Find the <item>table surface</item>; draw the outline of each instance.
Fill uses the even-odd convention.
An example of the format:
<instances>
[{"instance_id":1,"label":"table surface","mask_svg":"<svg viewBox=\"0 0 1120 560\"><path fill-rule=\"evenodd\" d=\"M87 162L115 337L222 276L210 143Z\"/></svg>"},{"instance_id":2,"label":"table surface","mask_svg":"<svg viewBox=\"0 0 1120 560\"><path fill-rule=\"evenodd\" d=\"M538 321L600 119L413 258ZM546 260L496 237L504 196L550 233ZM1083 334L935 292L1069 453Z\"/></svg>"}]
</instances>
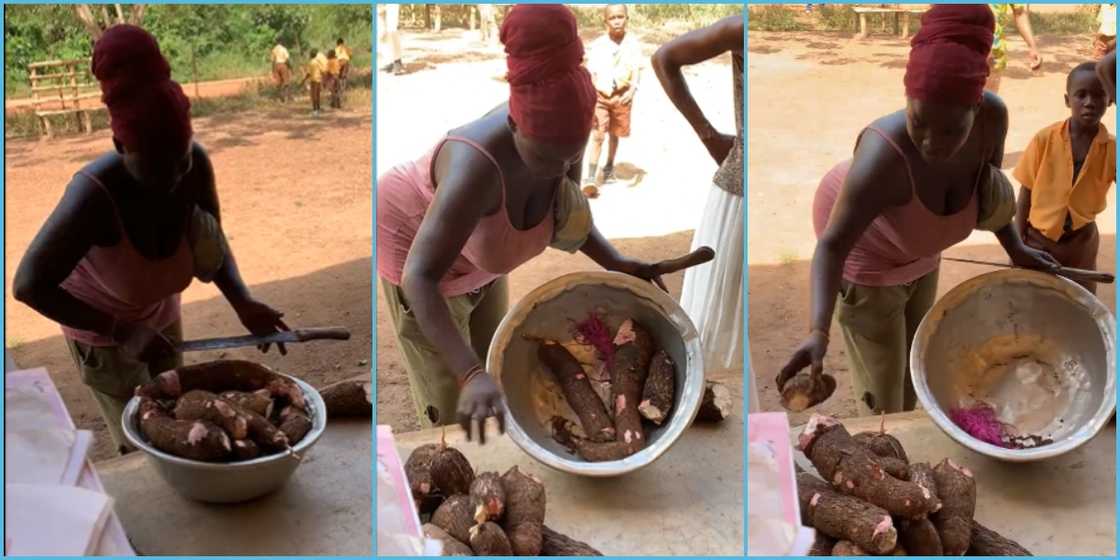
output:
<instances>
[{"instance_id":1,"label":"table surface","mask_svg":"<svg viewBox=\"0 0 1120 560\"><path fill-rule=\"evenodd\" d=\"M537 462L524 452L508 437L499 437L482 446L466 441L460 428L447 428L447 441L466 456L477 472L494 471L502 473L514 466L541 479L546 487L546 526L594 546L606 555L742 555L744 550L743 481L743 419L736 414L716 426L699 424L692 427L659 459L641 470L616 478L598 479L577 476L552 469ZM440 442L442 429L395 434L398 451L405 460L418 445Z\"/></svg>"},{"instance_id":2,"label":"table surface","mask_svg":"<svg viewBox=\"0 0 1120 560\"><path fill-rule=\"evenodd\" d=\"M327 555L368 556L372 553L372 424L365 420L331 420L321 439L309 452L286 486L275 493L247 503L226 505L195 502L179 496L164 481L141 452L99 463L95 465L108 492L115 500L115 508L137 552L146 555Z\"/></svg>"},{"instance_id":3,"label":"table surface","mask_svg":"<svg viewBox=\"0 0 1120 560\"><path fill-rule=\"evenodd\" d=\"M994 460L963 447L944 434L923 411L886 415L886 430L901 442L911 462L927 462L934 464L947 457L973 471L978 485L975 518L982 524L1018 542L1037 556L1060 555L1114 555L1116 551L1116 430L1114 425L1107 426L1091 441L1074 451L1046 461L1031 463L1011 463ZM878 416L842 420L849 432L878 431L881 422ZM803 469L816 472L801 452L795 452L795 459ZM795 439L804 426L794 427L791 436Z\"/></svg>"}]
</instances>

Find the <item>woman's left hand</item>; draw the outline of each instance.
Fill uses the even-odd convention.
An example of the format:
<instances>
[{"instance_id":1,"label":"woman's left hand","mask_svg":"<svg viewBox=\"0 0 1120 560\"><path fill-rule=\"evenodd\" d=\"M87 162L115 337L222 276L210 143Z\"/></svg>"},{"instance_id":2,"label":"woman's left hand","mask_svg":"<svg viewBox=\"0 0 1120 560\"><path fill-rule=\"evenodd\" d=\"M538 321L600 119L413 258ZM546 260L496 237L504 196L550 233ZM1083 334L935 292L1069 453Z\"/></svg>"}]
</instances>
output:
<instances>
[{"instance_id":1,"label":"woman's left hand","mask_svg":"<svg viewBox=\"0 0 1120 560\"><path fill-rule=\"evenodd\" d=\"M661 278L662 270L661 263L649 263L627 258L622 258L615 264L607 268L608 270L624 273L645 280L650 281L667 293L669 291Z\"/></svg>"},{"instance_id":2,"label":"woman's left hand","mask_svg":"<svg viewBox=\"0 0 1120 560\"><path fill-rule=\"evenodd\" d=\"M263 303L252 299L248 299L242 302L232 304L234 309L243 325L255 336L265 336L283 330L291 330L282 320L284 314ZM277 343L277 347L282 355L286 355L286 349L283 343ZM268 352L269 344L257 346L263 352Z\"/></svg>"},{"instance_id":3,"label":"woman's left hand","mask_svg":"<svg viewBox=\"0 0 1120 560\"><path fill-rule=\"evenodd\" d=\"M1015 251L1008 251L1008 256L1015 265L1020 267L1051 272L1055 270L1061 266L1059 262L1047 252L1035 249L1028 246L1024 243L1020 243Z\"/></svg>"}]
</instances>

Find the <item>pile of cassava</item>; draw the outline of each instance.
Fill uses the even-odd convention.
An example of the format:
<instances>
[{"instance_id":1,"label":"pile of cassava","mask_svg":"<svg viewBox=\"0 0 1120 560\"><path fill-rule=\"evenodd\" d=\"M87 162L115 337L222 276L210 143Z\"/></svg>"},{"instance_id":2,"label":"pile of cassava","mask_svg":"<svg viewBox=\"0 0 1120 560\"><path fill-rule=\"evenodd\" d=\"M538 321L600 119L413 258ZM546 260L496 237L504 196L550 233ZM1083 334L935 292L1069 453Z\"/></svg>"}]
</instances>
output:
<instances>
[{"instance_id":1,"label":"pile of cassava","mask_svg":"<svg viewBox=\"0 0 1120 560\"><path fill-rule=\"evenodd\" d=\"M288 451L306 436L313 426L304 393L297 384L262 365L241 360L222 360L182 367L162 373L135 391L140 400L136 419L141 433L156 449L183 458L208 462L224 462L241 461ZM321 392L325 402L336 403L327 410L350 416L372 415L372 409L361 381L347 381L324 388Z\"/></svg>"},{"instance_id":2,"label":"pile of cassava","mask_svg":"<svg viewBox=\"0 0 1120 560\"><path fill-rule=\"evenodd\" d=\"M632 319L624 320L613 336L599 316L592 314L588 319L576 325L576 338L570 345L551 340L539 340L538 358L556 380L568 404L579 419L579 424L561 416L553 416L548 427L556 441L585 460L595 462L618 460L638 452L646 446L650 426L660 426L668 419L675 404L676 366L666 350L657 348L648 331ZM719 422L731 413L731 392L720 383L708 382L697 420ZM588 349L595 358L580 360L577 355L588 356Z\"/></svg>"},{"instance_id":3,"label":"pile of cassava","mask_svg":"<svg viewBox=\"0 0 1120 560\"><path fill-rule=\"evenodd\" d=\"M881 427L879 432L864 432L851 435L841 423L830 417L814 415L799 438L798 446L825 480L804 472L797 474L797 481L802 523L817 529L817 539L809 554L841 556L859 555L972 556L1031 556L1030 552L1018 544L981 525L973 518L977 495L977 484L970 470L947 459L932 467L927 463L910 463L900 442Z\"/></svg>"},{"instance_id":4,"label":"pile of cassava","mask_svg":"<svg viewBox=\"0 0 1120 560\"><path fill-rule=\"evenodd\" d=\"M602 556L593 548L544 526L546 499L545 487L537 478L521 472L515 465L502 475L495 472L486 472L476 475L468 460L457 449L442 443L423 445L415 449L406 461L405 470L412 494L424 523L423 528L426 537L443 541L443 556Z\"/></svg>"}]
</instances>

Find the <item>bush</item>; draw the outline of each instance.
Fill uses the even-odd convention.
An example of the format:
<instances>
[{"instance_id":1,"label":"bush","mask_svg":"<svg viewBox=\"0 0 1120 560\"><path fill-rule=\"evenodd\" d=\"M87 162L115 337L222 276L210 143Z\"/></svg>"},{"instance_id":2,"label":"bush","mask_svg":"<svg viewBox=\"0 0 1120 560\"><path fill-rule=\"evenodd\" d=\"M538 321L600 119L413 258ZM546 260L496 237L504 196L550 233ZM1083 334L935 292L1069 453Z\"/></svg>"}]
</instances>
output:
<instances>
[{"instance_id":1,"label":"bush","mask_svg":"<svg viewBox=\"0 0 1120 560\"><path fill-rule=\"evenodd\" d=\"M799 21L793 9L779 5L764 5L751 8L748 21L748 30L781 32L804 31L809 30L809 26Z\"/></svg>"}]
</instances>

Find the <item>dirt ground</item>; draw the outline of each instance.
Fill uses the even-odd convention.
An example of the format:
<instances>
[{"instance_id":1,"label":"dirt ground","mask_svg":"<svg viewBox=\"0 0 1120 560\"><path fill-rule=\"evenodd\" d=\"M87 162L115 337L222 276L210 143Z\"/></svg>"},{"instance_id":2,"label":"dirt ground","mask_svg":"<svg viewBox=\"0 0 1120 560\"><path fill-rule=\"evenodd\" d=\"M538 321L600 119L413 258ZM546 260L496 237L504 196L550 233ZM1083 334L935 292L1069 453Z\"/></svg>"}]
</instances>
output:
<instances>
[{"instance_id":1,"label":"dirt ground","mask_svg":"<svg viewBox=\"0 0 1120 560\"><path fill-rule=\"evenodd\" d=\"M750 32L748 37L749 119L748 170L749 350L763 410L781 410L773 379L808 331L809 271L815 240L811 219L811 204L818 182L832 166L851 156L857 133L874 119L904 107L903 79L908 43L880 35L859 43L840 35ZM1003 168L1010 173L1032 136L1044 126L1070 116L1063 103L1065 77L1070 68L1088 59L1089 36L1057 37L1042 35L1039 39L1044 65L1037 75L1027 70L1025 45L1016 36L1010 40L1010 62L999 91L1010 111L1010 125ZM842 416L855 415L844 346L835 326L825 367L840 382L836 395L819 408L820 412ZM1007 258L992 234L978 232L945 255L1002 262ZM1098 267L1109 272L1115 270L1115 190L1109 196L1109 210L1097 217L1102 237ZM938 291L942 294L968 278L993 270L986 267L944 262ZM1115 288L1102 284L1098 295L1115 310ZM1114 107L1103 118L1110 128L1116 119ZM792 417L794 423L806 419L804 414Z\"/></svg>"},{"instance_id":2,"label":"dirt ground","mask_svg":"<svg viewBox=\"0 0 1120 560\"><path fill-rule=\"evenodd\" d=\"M255 84L270 79L267 75L224 80L202 81L197 83L189 82L181 84L186 95L192 100L198 97L214 97L234 95ZM30 98L13 98L5 100L5 111L16 111L31 110L34 101ZM45 109L55 107L50 104L44 104Z\"/></svg>"},{"instance_id":3,"label":"dirt ground","mask_svg":"<svg viewBox=\"0 0 1120 560\"><path fill-rule=\"evenodd\" d=\"M651 261L677 256L688 251L693 230L700 217L716 166L662 90L648 66L643 72L633 111L632 136L621 141L615 167L621 180L606 186L592 205L597 226L623 253ZM475 34L459 30L446 30L439 34L403 32L404 63L409 73L400 77L380 73L377 85L377 173L418 157L435 144L447 130L473 120L508 98L508 87L501 79L506 65L501 50L481 47ZM392 425L397 432L418 429L407 381L388 312L378 289L377 340L377 423ZM726 56L685 70L697 101L720 130L734 133L730 56ZM599 268L587 257L550 250L517 269L510 277L512 304L534 288L562 274ZM677 29L649 31L633 29L642 39L643 52L648 56ZM707 373L710 377L725 381L741 396L742 369ZM683 273L664 278L674 298L679 298ZM584 37L585 43L598 34L592 31Z\"/></svg>"},{"instance_id":4,"label":"dirt ground","mask_svg":"<svg viewBox=\"0 0 1120 560\"><path fill-rule=\"evenodd\" d=\"M282 311L290 327L344 326L353 334L349 341L290 345L287 357L281 357L273 350L263 356L253 348L186 354L188 364L222 357L258 360L317 386L370 372L371 346L371 111L368 102L325 113L321 119L310 119L308 101L299 100L281 108L195 119L195 138L208 149L214 164L225 230L244 278L255 297ZM108 130L46 142L22 140L7 142L5 231L6 345L19 368L47 367L78 427L94 430L97 444L92 456L96 461L115 454L93 401L78 377L57 325L11 298L11 278L27 246L60 197L71 175L112 146ZM185 337L191 339L244 334L244 328L214 285L195 282L182 296Z\"/></svg>"}]
</instances>

